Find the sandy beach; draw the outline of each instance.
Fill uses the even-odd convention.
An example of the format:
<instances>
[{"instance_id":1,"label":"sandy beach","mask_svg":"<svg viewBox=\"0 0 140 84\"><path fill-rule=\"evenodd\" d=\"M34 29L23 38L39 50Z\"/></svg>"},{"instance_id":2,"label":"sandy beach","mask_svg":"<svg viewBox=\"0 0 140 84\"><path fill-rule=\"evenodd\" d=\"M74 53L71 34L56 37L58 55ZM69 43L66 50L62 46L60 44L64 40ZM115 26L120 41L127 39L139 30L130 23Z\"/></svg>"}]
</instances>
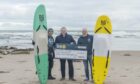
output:
<instances>
[{"instance_id":1,"label":"sandy beach","mask_svg":"<svg viewBox=\"0 0 140 84\"><path fill-rule=\"evenodd\" d=\"M35 73L35 69L33 52L31 51L30 53L22 54L16 54L0 55L0 84L39 84L39 82L36 74ZM105 84L139 84L140 82L140 52L138 51L114 51L112 52L111 65L109 71L109 73L105 82ZM53 71L53 76L57 77L56 78L56 80L50 81L48 81L48 84L94 84L90 82L85 82L83 81L85 77L84 72L83 62L74 62L75 75L75 79L78 81L73 82L68 80L68 72L66 72L67 74L67 79L64 81L59 81L61 77L60 70L60 64L58 59L55 59Z\"/></svg>"}]
</instances>

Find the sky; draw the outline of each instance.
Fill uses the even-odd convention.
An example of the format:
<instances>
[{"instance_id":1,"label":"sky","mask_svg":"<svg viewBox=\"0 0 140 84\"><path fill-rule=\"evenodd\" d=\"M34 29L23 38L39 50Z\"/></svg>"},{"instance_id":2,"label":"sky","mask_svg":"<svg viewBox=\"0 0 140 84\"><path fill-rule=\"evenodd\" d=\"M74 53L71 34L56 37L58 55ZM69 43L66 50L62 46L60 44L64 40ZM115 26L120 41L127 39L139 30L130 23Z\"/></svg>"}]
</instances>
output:
<instances>
[{"instance_id":1,"label":"sky","mask_svg":"<svg viewBox=\"0 0 140 84\"><path fill-rule=\"evenodd\" d=\"M33 21L34 13L36 8L40 3L44 3L46 6L47 17L47 21L48 27L51 27L57 30L61 28L62 26L66 26L69 29L80 29L84 27L86 27L90 29L91 30L93 29L96 23L97 18L101 15L108 15L110 18L112 22L113 28L115 30L140 30L140 22L139 24L140 18L140 1L138 0L41 0L0 0L0 30L32 30Z\"/></svg>"}]
</instances>

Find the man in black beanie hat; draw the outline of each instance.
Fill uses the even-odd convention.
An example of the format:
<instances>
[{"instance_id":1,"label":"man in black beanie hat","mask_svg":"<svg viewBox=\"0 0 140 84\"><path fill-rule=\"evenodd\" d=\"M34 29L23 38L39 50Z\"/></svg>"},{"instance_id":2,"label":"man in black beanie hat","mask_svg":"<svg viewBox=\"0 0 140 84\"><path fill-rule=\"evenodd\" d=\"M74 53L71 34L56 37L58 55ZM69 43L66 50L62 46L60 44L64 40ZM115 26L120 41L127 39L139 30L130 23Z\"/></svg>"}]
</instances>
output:
<instances>
[{"instance_id":1,"label":"man in black beanie hat","mask_svg":"<svg viewBox=\"0 0 140 84\"><path fill-rule=\"evenodd\" d=\"M55 56L54 49L54 44L55 46L54 41L53 35L52 37L54 31L52 30L54 29L50 28L48 30L48 51L49 63L49 67L48 78L49 80L53 80L56 79L52 76L51 72L52 73L53 64L54 64L53 60Z\"/></svg>"}]
</instances>

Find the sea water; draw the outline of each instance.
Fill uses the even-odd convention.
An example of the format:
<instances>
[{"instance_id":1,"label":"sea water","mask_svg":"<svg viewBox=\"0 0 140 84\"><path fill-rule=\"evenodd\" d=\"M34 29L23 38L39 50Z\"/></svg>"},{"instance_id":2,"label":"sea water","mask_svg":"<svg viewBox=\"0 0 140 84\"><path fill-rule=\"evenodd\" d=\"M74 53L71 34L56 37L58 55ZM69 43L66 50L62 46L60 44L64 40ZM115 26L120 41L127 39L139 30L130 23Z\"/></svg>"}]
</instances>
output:
<instances>
[{"instance_id":1,"label":"sea water","mask_svg":"<svg viewBox=\"0 0 140 84\"><path fill-rule=\"evenodd\" d=\"M0 33L0 46L4 46L15 47L19 49L24 49L33 48L32 44L32 40L33 34L31 30L27 30L23 31L24 30L20 31L22 30L1 30ZM140 50L140 31L134 31L130 30L132 31L120 30L116 30L118 31L113 31L112 40L112 50ZM75 30L71 30L67 32L72 35L76 41L77 41L80 35L81 35L81 31ZM54 38L61 33L58 32L60 31L55 30L54 33ZM92 31L89 31L89 34L93 34Z\"/></svg>"}]
</instances>

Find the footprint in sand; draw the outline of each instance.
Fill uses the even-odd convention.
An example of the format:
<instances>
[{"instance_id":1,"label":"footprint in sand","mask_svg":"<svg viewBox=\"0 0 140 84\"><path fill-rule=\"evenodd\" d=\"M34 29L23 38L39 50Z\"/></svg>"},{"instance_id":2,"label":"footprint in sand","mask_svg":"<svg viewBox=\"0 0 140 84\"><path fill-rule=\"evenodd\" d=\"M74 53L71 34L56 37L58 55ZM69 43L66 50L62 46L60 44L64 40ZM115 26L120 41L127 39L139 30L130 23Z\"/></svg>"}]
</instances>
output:
<instances>
[{"instance_id":1,"label":"footprint in sand","mask_svg":"<svg viewBox=\"0 0 140 84\"><path fill-rule=\"evenodd\" d=\"M31 71L33 70L31 70L27 69L23 71L28 71L26 72Z\"/></svg>"},{"instance_id":2,"label":"footprint in sand","mask_svg":"<svg viewBox=\"0 0 140 84\"><path fill-rule=\"evenodd\" d=\"M127 68L128 69L124 69L127 71L131 70Z\"/></svg>"},{"instance_id":3,"label":"footprint in sand","mask_svg":"<svg viewBox=\"0 0 140 84\"><path fill-rule=\"evenodd\" d=\"M27 84L39 84L39 81L29 81L29 83Z\"/></svg>"},{"instance_id":4,"label":"footprint in sand","mask_svg":"<svg viewBox=\"0 0 140 84\"><path fill-rule=\"evenodd\" d=\"M23 63L28 62L24 60L22 61L18 61L16 62Z\"/></svg>"},{"instance_id":5,"label":"footprint in sand","mask_svg":"<svg viewBox=\"0 0 140 84\"><path fill-rule=\"evenodd\" d=\"M0 84L4 84L8 82L6 82L0 82Z\"/></svg>"},{"instance_id":6,"label":"footprint in sand","mask_svg":"<svg viewBox=\"0 0 140 84\"><path fill-rule=\"evenodd\" d=\"M140 77L140 76L138 76L136 77Z\"/></svg>"},{"instance_id":7,"label":"footprint in sand","mask_svg":"<svg viewBox=\"0 0 140 84\"><path fill-rule=\"evenodd\" d=\"M24 77L22 78L16 79L19 80L25 80L29 78Z\"/></svg>"},{"instance_id":8,"label":"footprint in sand","mask_svg":"<svg viewBox=\"0 0 140 84\"><path fill-rule=\"evenodd\" d=\"M127 53L125 54L123 55L125 56L131 56L131 54Z\"/></svg>"},{"instance_id":9,"label":"footprint in sand","mask_svg":"<svg viewBox=\"0 0 140 84\"><path fill-rule=\"evenodd\" d=\"M122 75L119 77L129 77L126 75Z\"/></svg>"},{"instance_id":10,"label":"footprint in sand","mask_svg":"<svg viewBox=\"0 0 140 84\"><path fill-rule=\"evenodd\" d=\"M29 83L21 82L23 83L19 83L22 84L27 84Z\"/></svg>"},{"instance_id":11,"label":"footprint in sand","mask_svg":"<svg viewBox=\"0 0 140 84\"><path fill-rule=\"evenodd\" d=\"M3 57L0 57L1 60Z\"/></svg>"},{"instance_id":12,"label":"footprint in sand","mask_svg":"<svg viewBox=\"0 0 140 84\"><path fill-rule=\"evenodd\" d=\"M8 71L0 71L0 74L7 73L11 73Z\"/></svg>"}]
</instances>

